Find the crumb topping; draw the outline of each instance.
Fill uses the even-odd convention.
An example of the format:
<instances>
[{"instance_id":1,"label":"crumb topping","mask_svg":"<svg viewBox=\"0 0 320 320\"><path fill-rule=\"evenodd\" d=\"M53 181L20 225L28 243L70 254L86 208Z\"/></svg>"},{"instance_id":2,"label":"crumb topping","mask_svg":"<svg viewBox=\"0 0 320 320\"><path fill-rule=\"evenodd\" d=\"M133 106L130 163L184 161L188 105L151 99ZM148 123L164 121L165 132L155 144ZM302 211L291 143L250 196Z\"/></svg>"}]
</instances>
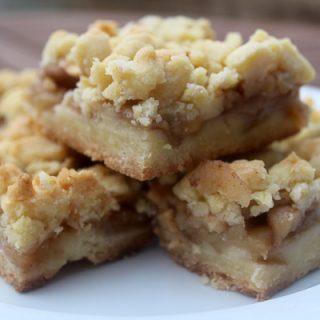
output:
<instances>
[{"instance_id":1,"label":"crumb topping","mask_svg":"<svg viewBox=\"0 0 320 320\"><path fill-rule=\"evenodd\" d=\"M64 168L56 176L48 175L43 170L32 176L23 172L13 165L5 164L0 167L0 197L2 212L0 216L0 225L3 230L5 239L17 250L21 252L30 252L33 248L37 247L47 238L58 234L66 228L81 229L89 228L95 221L99 221L109 213L120 209L120 201L132 196L136 190L125 178L99 165L78 171Z\"/></svg>"},{"instance_id":2,"label":"crumb topping","mask_svg":"<svg viewBox=\"0 0 320 320\"><path fill-rule=\"evenodd\" d=\"M185 177L173 188L174 194L181 200L185 202L195 218L200 217L208 230L221 233L233 226L238 226L245 228L248 220L266 213L269 220L269 225L272 229L278 242L286 237L288 233L296 229L302 220L306 212L313 203L320 201L320 180L316 175L316 171L309 162L298 157L295 153L292 153L267 171L262 161L255 160L251 161L245 160L239 160L229 163L218 161L207 161ZM283 204L292 208L288 211L284 210ZM276 221L281 220L281 224Z\"/></svg>"},{"instance_id":3,"label":"crumb topping","mask_svg":"<svg viewBox=\"0 0 320 320\"><path fill-rule=\"evenodd\" d=\"M167 42L172 42L174 46L175 42L182 43L186 43L202 39L211 39L215 38L215 33L207 19L192 19L184 16L170 17L164 19L160 17L156 16L146 16L140 20L136 23L130 23L123 28L122 32L125 33L135 28L141 28L150 32L155 33L162 39Z\"/></svg>"},{"instance_id":4,"label":"crumb topping","mask_svg":"<svg viewBox=\"0 0 320 320\"><path fill-rule=\"evenodd\" d=\"M127 117L135 124L145 127L160 126L164 128L174 127L177 123L189 130L188 123L195 121L203 121L217 116L241 97L248 98L257 94L263 89L266 95L285 94L314 79L314 70L289 39L277 39L269 35L265 31L257 30L245 44L238 33L229 33L223 41L218 41L208 20L182 17L161 18L150 16L118 29L113 22L100 21L90 26L84 34L80 35L59 31L51 36L43 52L42 67L54 65L64 69L67 73L81 77L73 94L73 103L81 107L82 111L88 114L88 109L113 108Z\"/></svg>"}]
</instances>

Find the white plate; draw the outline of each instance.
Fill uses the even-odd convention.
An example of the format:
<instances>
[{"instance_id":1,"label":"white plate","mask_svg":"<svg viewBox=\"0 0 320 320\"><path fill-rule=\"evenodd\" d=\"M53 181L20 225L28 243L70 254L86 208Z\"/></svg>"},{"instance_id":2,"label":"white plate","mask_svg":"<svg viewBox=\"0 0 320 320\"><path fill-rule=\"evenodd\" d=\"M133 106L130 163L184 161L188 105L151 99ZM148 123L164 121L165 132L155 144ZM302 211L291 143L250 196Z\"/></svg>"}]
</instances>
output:
<instances>
[{"instance_id":1,"label":"white plate","mask_svg":"<svg viewBox=\"0 0 320 320\"><path fill-rule=\"evenodd\" d=\"M268 301L258 303L253 299L237 293L221 291L202 285L199 277L176 265L160 248L152 247L132 257L116 262L94 267L86 263L75 264L68 266L61 271L54 280L42 288L28 293L21 294L17 293L1 279L0 282L0 320L58 320L72 320L123 319L127 320L146 319L185 319L223 319L257 317L261 319L300 319L304 317L310 319L320 318L320 271L314 272L280 293ZM320 89L309 87L302 89L302 95L313 97L320 108Z\"/></svg>"}]
</instances>

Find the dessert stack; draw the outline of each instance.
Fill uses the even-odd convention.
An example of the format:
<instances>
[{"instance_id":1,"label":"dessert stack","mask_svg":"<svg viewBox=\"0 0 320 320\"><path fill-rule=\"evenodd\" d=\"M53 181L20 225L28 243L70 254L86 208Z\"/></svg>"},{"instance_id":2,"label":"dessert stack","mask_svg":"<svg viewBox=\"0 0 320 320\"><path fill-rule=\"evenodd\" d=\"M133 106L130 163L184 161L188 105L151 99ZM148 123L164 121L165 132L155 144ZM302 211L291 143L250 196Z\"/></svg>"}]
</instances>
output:
<instances>
[{"instance_id":1,"label":"dessert stack","mask_svg":"<svg viewBox=\"0 0 320 320\"><path fill-rule=\"evenodd\" d=\"M320 216L320 130L318 113L302 102L299 96L299 88L313 80L315 71L289 39L278 39L259 29L245 42L239 33L229 32L221 42L207 20L182 17L164 18L149 16L121 27L112 21L95 21L82 35L60 30L51 35L44 48L39 69L33 72L3 72L0 77L0 109L3 119L0 147L1 234L0 269L2 276L18 290L23 291L40 285L53 276L66 262L84 259L97 263L121 257L146 245L154 230L162 245L179 264L205 277L207 282L221 289L235 290L252 295L262 301L320 265Z\"/></svg>"},{"instance_id":2,"label":"dessert stack","mask_svg":"<svg viewBox=\"0 0 320 320\"><path fill-rule=\"evenodd\" d=\"M138 215L136 207L145 196L142 190L142 184L138 182L112 171L103 165L91 162L66 146L49 139L41 133L41 129L26 111L29 90L36 77L36 73L26 72L19 74L11 72L1 72L0 83L8 86L12 78L12 85L6 88L0 102L0 110L3 120L0 133L0 180L1 206L0 225L1 231L0 274L19 291L26 291L44 284L50 278L64 265L69 262L86 259L96 264L123 256L144 246L152 236L152 229L148 216L142 212Z\"/></svg>"}]
</instances>

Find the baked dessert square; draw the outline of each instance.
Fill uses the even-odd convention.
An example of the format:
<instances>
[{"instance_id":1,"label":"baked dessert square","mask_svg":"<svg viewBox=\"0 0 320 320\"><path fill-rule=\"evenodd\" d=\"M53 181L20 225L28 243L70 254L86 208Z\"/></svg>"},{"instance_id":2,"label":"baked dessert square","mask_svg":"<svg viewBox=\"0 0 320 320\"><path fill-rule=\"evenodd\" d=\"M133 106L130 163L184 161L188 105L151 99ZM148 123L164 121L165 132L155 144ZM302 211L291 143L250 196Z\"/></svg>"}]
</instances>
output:
<instances>
[{"instance_id":1,"label":"baked dessert square","mask_svg":"<svg viewBox=\"0 0 320 320\"><path fill-rule=\"evenodd\" d=\"M157 17L146 17L120 28L112 21L99 21L90 26L84 34L80 35L59 30L50 37L43 52L40 78L32 93L34 100L36 118L49 136L59 140L95 160L101 160L109 167L121 173L139 180L146 180L183 171L206 159L250 151L298 132L307 123L308 109L299 99L299 87L314 79L314 70L289 39L277 39L259 29L245 43L239 33L229 33L223 41L217 40L214 31L207 20L182 17L161 18Z\"/></svg>"},{"instance_id":2,"label":"baked dessert square","mask_svg":"<svg viewBox=\"0 0 320 320\"><path fill-rule=\"evenodd\" d=\"M0 104L0 113L13 115L10 120L6 119L0 130L0 275L18 291L26 291L40 286L50 279L67 263L84 259L96 264L123 257L145 246L149 241L152 235L150 220L147 214L148 204L144 198L141 183L116 173L99 164L93 164L67 147L52 141L42 135L38 127L31 118L20 113L12 113L6 109L12 105L7 99L5 104Z\"/></svg>"},{"instance_id":3,"label":"baked dessert square","mask_svg":"<svg viewBox=\"0 0 320 320\"><path fill-rule=\"evenodd\" d=\"M157 217L157 233L162 244L177 263L203 276L206 282L220 289L234 290L254 296L259 300L264 300L320 266L320 210L320 137L308 137L295 144L294 151L279 161L279 157L289 150L292 145L292 139L286 149L280 151L273 150L270 154L266 151L260 154L260 159L276 159L270 167L266 167L266 162L259 160L236 160L232 162L214 161L206 161L184 177L168 193L168 185L155 184L149 196L158 204L160 213Z\"/></svg>"}]
</instances>

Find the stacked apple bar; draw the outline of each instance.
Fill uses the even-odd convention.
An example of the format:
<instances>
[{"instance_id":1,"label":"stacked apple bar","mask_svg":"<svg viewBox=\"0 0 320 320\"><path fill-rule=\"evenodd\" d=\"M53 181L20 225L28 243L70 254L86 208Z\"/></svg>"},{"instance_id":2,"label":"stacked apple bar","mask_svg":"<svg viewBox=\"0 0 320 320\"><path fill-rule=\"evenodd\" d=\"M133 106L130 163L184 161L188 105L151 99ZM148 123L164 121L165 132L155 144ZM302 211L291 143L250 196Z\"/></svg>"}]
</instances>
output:
<instances>
[{"instance_id":1,"label":"stacked apple bar","mask_svg":"<svg viewBox=\"0 0 320 320\"><path fill-rule=\"evenodd\" d=\"M66 146L50 140L41 134L39 127L25 112L27 87L24 82L27 75L32 82L32 71L19 74L3 71L0 75L0 86L3 90L0 105L0 111L3 123L0 130L0 274L19 291L29 290L43 284L57 273L62 266L69 262L86 259L96 264L121 257L144 246L152 236L150 221L146 214L137 212L137 204L143 200L142 184L116 173L99 164L94 164ZM13 79L12 85L8 86L9 77Z\"/></svg>"},{"instance_id":2,"label":"stacked apple bar","mask_svg":"<svg viewBox=\"0 0 320 320\"><path fill-rule=\"evenodd\" d=\"M145 243L153 224L161 243L179 264L207 277L207 281L225 289L235 289L264 299L320 265L320 226L319 221L320 181L320 141L317 137L318 116L314 113L309 127L310 108L299 98L299 88L314 79L314 70L289 39L278 39L259 29L245 42L239 33L229 32L221 42L207 20L182 17L163 18L150 16L120 27L113 21L96 21L81 35L61 30L54 32L45 44L39 69L29 85L15 97L16 106L4 109L3 142L5 150L1 204L3 212L4 264L10 264L11 272L6 279L19 279L22 289L37 279L48 278L66 262L86 258L94 262L109 260ZM36 136L44 143L23 145L19 140L23 138ZM9 152L18 142L21 147L21 158ZM42 265L37 274L29 274L30 265ZM16 137L16 128L25 135Z\"/></svg>"},{"instance_id":3,"label":"stacked apple bar","mask_svg":"<svg viewBox=\"0 0 320 320\"><path fill-rule=\"evenodd\" d=\"M113 22L101 21L92 24L85 33L81 35L60 31L53 33L45 46L41 63L42 77L35 91L41 92L39 100L34 102L37 107L39 121L48 135L63 142L95 160L104 161L106 166L138 180L147 180L187 170L203 160L257 149L273 141L292 135L301 129L307 122L308 110L300 100L298 94L299 87L313 79L314 70L288 39L279 40L259 29L245 43L238 33L229 33L223 42L217 40L207 20L193 20L181 17L164 19L153 17L148 17L119 29ZM61 101L54 104L50 101Z\"/></svg>"}]
</instances>

